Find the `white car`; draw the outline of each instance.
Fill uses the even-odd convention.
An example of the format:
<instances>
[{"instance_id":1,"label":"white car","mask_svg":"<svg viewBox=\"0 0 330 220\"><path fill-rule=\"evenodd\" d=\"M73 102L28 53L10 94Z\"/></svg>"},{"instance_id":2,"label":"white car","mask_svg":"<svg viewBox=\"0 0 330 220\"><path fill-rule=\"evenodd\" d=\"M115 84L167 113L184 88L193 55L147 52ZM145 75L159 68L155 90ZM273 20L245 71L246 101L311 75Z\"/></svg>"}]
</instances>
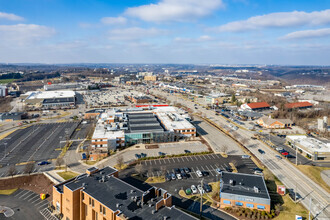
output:
<instances>
[{"instance_id":1,"label":"white car","mask_svg":"<svg viewBox=\"0 0 330 220\"><path fill-rule=\"evenodd\" d=\"M205 192L202 186L200 185L197 186L197 187L200 193L200 194L204 194Z\"/></svg>"},{"instance_id":2,"label":"white car","mask_svg":"<svg viewBox=\"0 0 330 220\"><path fill-rule=\"evenodd\" d=\"M198 171L197 169L196 174L199 178L203 177L203 175L201 171L199 169Z\"/></svg>"},{"instance_id":3,"label":"white car","mask_svg":"<svg viewBox=\"0 0 330 220\"><path fill-rule=\"evenodd\" d=\"M256 170L255 172L254 170L254 174L258 175L262 175L264 174L260 171Z\"/></svg>"},{"instance_id":4,"label":"white car","mask_svg":"<svg viewBox=\"0 0 330 220\"><path fill-rule=\"evenodd\" d=\"M248 155L242 155L242 159L249 159L251 157Z\"/></svg>"},{"instance_id":5,"label":"white car","mask_svg":"<svg viewBox=\"0 0 330 220\"><path fill-rule=\"evenodd\" d=\"M191 188L193 194L194 194L198 193L197 189L195 185L192 185Z\"/></svg>"},{"instance_id":6,"label":"white car","mask_svg":"<svg viewBox=\"0 0 330 220\"><path fill-rule=\"evenodd\" d=\"M177 175L176 173L177 179L181 180L182 178L181 174L178 173Z\"/></svg>"},{"instance_id":7,"label":"white car","mask_svg":"<svg viewBox=\"0 0 330 220\"><path fill-rule=\"evenodd\" d=\"M283 148L281 147L277 147L276 150L279 151L283 150Z\"/></svg>"}]
</instances>

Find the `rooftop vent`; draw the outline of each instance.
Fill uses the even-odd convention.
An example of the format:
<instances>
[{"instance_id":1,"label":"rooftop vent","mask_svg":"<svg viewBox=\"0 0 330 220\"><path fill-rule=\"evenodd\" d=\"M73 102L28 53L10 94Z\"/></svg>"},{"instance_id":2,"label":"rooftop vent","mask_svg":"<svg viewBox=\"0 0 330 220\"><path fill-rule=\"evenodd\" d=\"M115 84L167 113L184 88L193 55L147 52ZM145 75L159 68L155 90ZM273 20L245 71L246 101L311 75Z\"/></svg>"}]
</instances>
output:
<instances>
[{"instance_id":1,"label":"rooftop vent","mask_svg":"<svg viewBox=\"0 0 330 220\"><path fill-rule=\"evenodd\" d=\"M130 193L134 193L134 190L130 190Z\"/></svg>"},{"instance_id":2,"label":"rooftop vent","mask_svg":"<svg viewBox=\"0 0 330 220\"><path fill-rule=\"evenodd\" d=\"M229 184L233 186L234 184L234 180L230 179L229 182Z\"/></svg>"},{"instance_id":3,"label":"rooftop vent","mask_svg":"<svg viewBox=\"0 0 330 220\"><path fill-rule=\"evenodd\" d=\"M167 220L167 216L165 216L164 215L163 220Z\"/></svg>"},{"instance_id":4,"label":"rooftop vent","mask_svg":"<svg viewBox=\"0 0 330 220\"><path fill-rule=\"evenodd\" d=\"M155 214L156 212L156 210L152 210L152 214Z\"/></svg>"},{"instance_id":5,"label":"rooftop vent","mask_svg":"<svg viewBox=\"0 0 330 220\"><path fill-rule=\"evenodd\" d=\"M116 208L119 208L120 206L120 204L118 203L116 203Z\"/></svg>"},{"instance_id":6,"label":"rooftop vent","mask_svg":"<svg viewBox=\"0 0 330 220\"><path fill-rule=\"evenodd\" d=\"M254 186L254 191L255 193L259 193L259 191L258 187Z\"/></svg>"}]
</instances>

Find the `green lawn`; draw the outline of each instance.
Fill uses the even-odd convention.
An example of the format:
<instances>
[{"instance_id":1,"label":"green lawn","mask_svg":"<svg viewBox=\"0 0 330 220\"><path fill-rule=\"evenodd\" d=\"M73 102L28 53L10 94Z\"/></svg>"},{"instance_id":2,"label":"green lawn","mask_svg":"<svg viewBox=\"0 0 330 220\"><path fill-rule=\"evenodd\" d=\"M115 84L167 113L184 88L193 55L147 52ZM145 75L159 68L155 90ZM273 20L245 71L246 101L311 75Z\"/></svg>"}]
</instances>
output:
<instances>
[{"instance_id":1,"label":"green lawn","mask_svg":"<svg viewBox=\"0 0 330 220\"><path fill-rule=\"evenodd\" d=\"M329 192L330 192L330 188L328 184L323 180L321 176L321 172L324 170L329 170L330 168L328 167L321 167L306 165L299 165L297 166L300 171L301 171L307 176L315 182L321 186L326 190Z\"/></svg>"},{"instance_id":2,"label":"green lawn","mask_svg":"<svg viewBox=\"0 0 330 220\"><path fill-rule=\"evenodd\" d=\"M0 79L0 84L3 84L10 83L16 80L17 79Z\"/></svg>"},{"instance_id":3,"label":"green lawn","mask_svg":"<svg viewBox=\"0 0 330 220\"><path fill-rule=\"evenodd\" d=\"M10 195L16 191L17 189L16 187L15 189L1 190L0 191L0 195Z\"/></svg>"},{"instance_id":4,"label":"green lawn","mask_svg":"<svg viewBox=\"0 0 330 220\"><path fill-rule=\"evenodd\" d=\"M65 181L66 180L70 179L79 175L79 174L74 172L68 171L64 171L62 172L58 172L58 175L62 177Z\"/></svg>"}]
</instances>

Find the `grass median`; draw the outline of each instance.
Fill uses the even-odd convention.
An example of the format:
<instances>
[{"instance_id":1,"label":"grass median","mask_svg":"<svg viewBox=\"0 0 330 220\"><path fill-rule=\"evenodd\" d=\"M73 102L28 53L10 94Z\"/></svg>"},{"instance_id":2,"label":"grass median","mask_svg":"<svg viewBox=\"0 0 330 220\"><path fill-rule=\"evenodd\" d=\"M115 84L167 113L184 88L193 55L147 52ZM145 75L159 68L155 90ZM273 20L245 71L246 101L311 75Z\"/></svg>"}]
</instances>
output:
<instances>
[{"instance_id":1,"label":"grass median","mask_svg":"<svg viewBox=\"0 0 330 220\"><path fill-rule=\"evenodd\" d=\"M330 168L328 167L321 167L306 165L299 165L297 166L296 166L299 170L311 179L322 187L328 192L330 193L330 186L325 182L321 176L321 172L325 170L330 170Z\"/></svg>"},{"instance_id":2,"label":"grass median","mask_svg":"<svg viewBox=\"0 0 330 220\"><path fill-rule=\"evenodd\" d=\"M64 179L64 180L68 180L75 177L79 175L80 174L70 171L65 171L61 172L56 173Z\"/></svg>"}]
</instances>

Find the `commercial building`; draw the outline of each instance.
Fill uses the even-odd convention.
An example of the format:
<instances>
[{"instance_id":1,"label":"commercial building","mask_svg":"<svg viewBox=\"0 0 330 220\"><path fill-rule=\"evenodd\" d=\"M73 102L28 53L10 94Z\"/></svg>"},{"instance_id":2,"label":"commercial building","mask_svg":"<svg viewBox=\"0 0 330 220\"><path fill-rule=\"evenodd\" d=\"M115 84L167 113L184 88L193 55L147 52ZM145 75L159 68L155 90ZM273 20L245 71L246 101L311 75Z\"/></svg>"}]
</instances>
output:
<instances>
[{"instance_id":1,"label":"commercial building","mask_svg":"<svg viewBox=\"0 0 330 220\"><path fill-rule=\"evenodd\" d=\"M315 138L299 135L289 135L291 136L286 136L287 141L290 146L294 149L296 149L297 147L298 152L305 156L314 161L321 161L319 160L326 161L330 161L330 143L323 142Z\"/></svg>"},{"instance_id":2,"label":"commercial building","mask_svg":"<svg viewBox=\"0 0 330 220\"><path fill-rule=\"evenodd\" d=\"M61 83L57 84L50 84L44 85L44 90L46 91L63 90L71 89L72 90L83 90L87 89L89 85L85 83Z\"/></svg>"},{"instance_id":3,"label":"commercial building","mask_svg":"<svg viewBox=\"0 0 330 220\"><path fill-rule=\"evenodd\" d=\"M230 94L220 93L216 93L214 94L214 93L207 96L205 96L205 101L207 104L211 104L212 105L217 104L215 105L225 103L230 100L230 96L231 96Z\"/></svg>"},{"instance_id":4,"label":"commercial building","mask_svg":"<svg viewBox=\"0 0 330 220\"><path fill-rule=\"evenodd\" d=\"M147 81L157 81L157 76L153 75L151 76L144 76L144 80Z\"/></svg>"},{"instance_id":5,"label":"commercial building","mask_svg":"<svg viewBox=\"0 0 330 220\"><path fill-rule=\"evenodd\" d=\"M0 97L4 97L8 95L8 88L6 86L0 85Z\"/></svg>"},{"instance_id":6,"label":"commercial building","mask_svg":"<svg viewBox=\"0 0 330 220\"><path fill-rule=\"evenodd\" d=\"M27 114L22 112L15 112L11 113L0 113L0 121L10 121L21 120L27 117Z\"/></svg>"},{"instance_id":7,"label":"commercial building","mask_svg":"<svg viewBox=\"0 0 330 220\"><path fill-rule=\"evenodd\" d=\"M65 220L117 220L138 219L163 220L170 219L191 220L198 219L176 208L172 204L172 195L166 191L160 188L152 187L145 192L132 185L118 178L118 172L115 168L107 167L100 169L93 167L87 170L85 174L80 175L72 179L68 180L53 187L53 200L52 202L56 212L62 215Z\"/></svg>"},{"instance_id":8,"label":"commercial building","mask_svg":"<svg viewBox=\"0 0 330 220\"><path fill-rule=\"evenodd\" d=\"M289 119L273 119L269 117L265 116L259 119L258 119L257 123L265 128L278 129L286 128L292 126L293 124L293 122Z\"/></svg>"},{"instance_id":9,"label":"commercial building","mask_svg":"<svg viewBox=\"0 0 330 220\"><path fill-rule=\"evenodd\" d=\"M304 109L314 107L312 106L314 105L309 102L298 102L294 103L289 103L285 104L285 108L290 109Z\"/></svg>"},{"instance_id":10,"label":"commercial building","mask_svg":"<svg viewBox=\"0 0 330 220\"><path fill-rule=\"evenodd\" d=\"M32 92L28 92L22 95L21 96L21 97L24 101L25 104L30 107L49 109L64 108L71 108L75 107L76 101L76 93L73 91L34 91Z\"/></svg>"},{"instance_id":11,"label":"commercial building","mask_svg":"<svg viewBox=\"0 0 330 220\"><path fill-rule=\"evenodd\" d=\"M270 108L270 105L266 102L255 102L253 103L248 103L242 104L240 108L243 110L251 110L256 111L265 110Z\"/></svg>"},{"instance_id":12,"label":"commercial building","mask_svg":"<svg viewBox=\"0 0 330 220\"><path fill-rule=\"evenodd\" d=\"M196 129L188 120L188 116L184 114L174 107L163 106L161 107L148 107L147 111L143 108L145 107L122 110L122 111L114 109L106 111L98 116L98 119L92 139L91 145L93 149L114 150L120 147L128 146L141 143L146 144L150 143L173 142L183 138L196 137Z\"/></svg>"},{"instance_id":13,"label":"commercial building","mask_svg":"<svg viewBox=\"0 0 330 220\"><path fill-rule=\"evenodd\" d=\"M246 208L262 210L270 212L271 200L264 180L263 176L259 175L246 174L240 173L236 173L222 172L222 182L220 192L220 207L242 207Z\"/></svg>"},{"instance_id":14,"label":"commercial building","mask_svg":"<svg viewBox=\"0 0 330 220\"><path fill-rule=\"evenodd\" d=\"M153 101L152 98L151 98L148 96L128 96L128 97L133 103L138 104L144 103L148 103Z\"/></svg>"},{"instance_id":15,"label":"commercial building","mask_svg":"<svg viewBox=\"0 0 330 220\"><path fill-rule=\"evenodd\" d=\"M326 116L324 116L323 119L317 119L318 123L318 130L322 132L324 132L328 130L328 117Z\"/></svg>"}]
</instances>

